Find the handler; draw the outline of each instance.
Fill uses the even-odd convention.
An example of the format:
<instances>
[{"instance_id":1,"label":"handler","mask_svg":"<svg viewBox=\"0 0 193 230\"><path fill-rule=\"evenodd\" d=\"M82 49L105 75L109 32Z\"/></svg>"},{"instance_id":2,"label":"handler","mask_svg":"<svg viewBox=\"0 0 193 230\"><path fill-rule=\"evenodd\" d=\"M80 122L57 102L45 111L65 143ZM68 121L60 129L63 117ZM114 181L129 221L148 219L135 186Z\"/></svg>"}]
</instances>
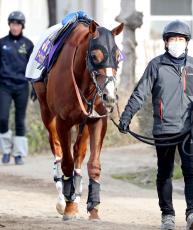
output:
<instances>
[{"instance_id":1,"label":"handler","mask_svg":"<svg viewBox=\"0 0 193 230\"><path fill-rule=\"evenodd\" d=\"M193 92L193 58L187 55L187 49L188 43L191 38L191 34L189 26L183 22L178 20L170 22L164 29L163 36L166 52L150 61L142 77L133 92L121 116L119 126L119 130L125 134L133 116L142 106L148 95L152 93L152 99L154 118L153 135L158 138L165 137L171 137L188 130L191 124L191 115ZM157 174L157 189L159 201L159 205L162 213L161 220L161 229L175 229L175 213L172 200L172 177L174 165L175 150L177 146L180 154L185 185L185 195L187 207L186 212L187 230L193 229L193 155L188 155L183 152L182 147L182 143L177 145L156 147L158 161L157 162L158 167ZM187 150L189 146L188 142L185 147ZM186 136L181 136L182 142Z\"/></svg>"}]
</instances>

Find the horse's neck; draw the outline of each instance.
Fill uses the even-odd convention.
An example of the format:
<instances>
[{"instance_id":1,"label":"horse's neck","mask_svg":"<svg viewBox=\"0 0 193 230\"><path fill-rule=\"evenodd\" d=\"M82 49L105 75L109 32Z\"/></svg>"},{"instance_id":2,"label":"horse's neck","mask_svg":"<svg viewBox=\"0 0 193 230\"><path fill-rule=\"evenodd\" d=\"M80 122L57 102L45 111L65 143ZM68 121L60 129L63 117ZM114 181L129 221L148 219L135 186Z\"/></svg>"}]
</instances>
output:
<instances>
[{"instance_id":1,"label":"horse's neck","mask_svg":"<svg viewBox=\"0 0 193 230\"><path fill-rule=\"evenodd\" d=\"M93 90L94 85L92 84L92 80L90 75L86 67L86 57L88 48L89 38L89 32L88 27L83 24L78 24L78 25L73 32L71 37L70 40L70 44L75 47L76 47L76 49L73 62L73 69L74 77L78 86L78 87L85 96L90 95Z\"/></svg>"},{"instance_id":2,"label":"horse's neck","mask_svg":"<svg viewBox=\"0 0 193 230\"><path fill-rule=\"evenodd\" d=\"M79 87L82 91L88 90L90 84L91 78L86 66L86 58L88 46L88 42L89 36L88 31L82 39L78 46L76 47L76 51L74 59L74 72L75 78Z\"/></svg>"}]
</instances>

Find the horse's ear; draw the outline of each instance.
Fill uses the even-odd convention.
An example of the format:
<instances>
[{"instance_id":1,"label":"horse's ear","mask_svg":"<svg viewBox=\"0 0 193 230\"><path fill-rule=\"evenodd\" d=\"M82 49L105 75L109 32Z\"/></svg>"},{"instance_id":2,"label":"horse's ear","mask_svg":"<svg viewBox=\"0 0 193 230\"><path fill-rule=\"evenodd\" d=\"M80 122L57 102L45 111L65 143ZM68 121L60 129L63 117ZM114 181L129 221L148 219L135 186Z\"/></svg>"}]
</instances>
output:
<instances>
[{"instance_id":1,"label":"horse's ear","mask_svg":"<svg viewBox=\"0 0 193 230\"><path fill-rule=\"evenodd\" d=\"M114 36L115 36L121 33L123 29L124 25L122 22L120 25L115 28L111 31Z\"/></svg>"},{"instance_id":2,"label":"horse's ear","mask_svg":"<svg viewBox=\"0 0 193 230\"><path fill-rule=\"evenodd\" d=\"M97 33L97 29L96 29L98 25L93 19L89 26L89 33L90 33L94 36L92 37L96 37Z\"/></svg>"}]
</instances>

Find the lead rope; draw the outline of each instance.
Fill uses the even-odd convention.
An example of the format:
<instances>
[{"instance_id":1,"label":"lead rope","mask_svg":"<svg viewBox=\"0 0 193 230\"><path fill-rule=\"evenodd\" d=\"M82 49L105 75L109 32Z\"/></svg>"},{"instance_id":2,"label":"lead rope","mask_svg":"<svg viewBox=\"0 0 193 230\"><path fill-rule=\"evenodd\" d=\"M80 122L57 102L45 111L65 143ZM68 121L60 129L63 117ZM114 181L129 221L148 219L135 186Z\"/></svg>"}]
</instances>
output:
<instances>
[{"instance_id":1,"label":"lead rope","mask_svg":"<svg viewBox=\"0 0 193 230\"><path fill-rule=\"evenodd\" d=\"M126 132L126 133L131 135L140 141L147 144L155 146L171 146L176 145L182 142L183 142L183 145L181 146L185 146L185 144L188 139L189 138L185 138L184 141L178 141L171 143L167 143L161 144L163 143L157 143L148 141L146 140L157 141L169 141L174 140L187 134L190 132L191 128L187 129L189 130L180 133L172 137L162 138L153 138L140 135L134 132L129 129ZM119 129L119 125L116 122L112 116L110 116L110 119L117 128ZM119 119L120 119L120 112L119 107L117 102L117 111ZM186 155L190 155L185 150L184 148L183 150Z\"/></svg>"}]
</instances>

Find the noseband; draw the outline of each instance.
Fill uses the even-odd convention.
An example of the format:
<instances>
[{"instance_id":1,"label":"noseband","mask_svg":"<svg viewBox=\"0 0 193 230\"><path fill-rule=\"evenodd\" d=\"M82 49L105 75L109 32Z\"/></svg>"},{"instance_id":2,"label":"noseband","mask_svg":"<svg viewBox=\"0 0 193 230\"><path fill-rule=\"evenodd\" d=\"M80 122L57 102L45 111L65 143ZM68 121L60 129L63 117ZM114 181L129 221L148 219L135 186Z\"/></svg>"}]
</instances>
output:
<instances>
[{"instance_id":1,"label":"noseband","mask_svg":"<svg viewBox=\"0 0 193 230\"><path fill-rule=\"evenodd\" d=\"M96 117L96 113L97 115L97 118L102 117L108 116L113 110L113 108L111 108L111 110L106 113L107 114L101 115L97 114L95 110L94 112L94 106L97 96L98 95L101 99L103 103L104 107L105 105L103 97L105 88L109 82L113 81L114 85L116 80L114 76L101 75L101 74L96 71L94 71L90 73L90 75L92 79L96 89L96 91L91 99L88 100L80 90L79 91L81 96L84 100L86 103L88 107L88 110L87 108L88 113L86 115L89 117L93 117L93 113L95 114L94 117ZM96 79L99 75L105 78L105 84L101 87L98 83ZM118 95L116 95L116 98L118 98Z\"/></svg>"},{"instance_id":2,"label":"noseband","mask_svg":"<svg viewBox=\"0 0 193 230\"><path fill-rule=\"evenodd\" d=\"M96 71L92 71L90 74L92 78L94 84L96 88L96 94L97 94L101 97L103 96L104 92L105 89L108 84L108 83L113 82L115 86L115 84L116 80L114 76L111 76L103 75ZM97 76L103 76L101 77L105 78L105 83L102 88L101 86L100 86L97 81Z\"/></svg>"}]
</instances>

